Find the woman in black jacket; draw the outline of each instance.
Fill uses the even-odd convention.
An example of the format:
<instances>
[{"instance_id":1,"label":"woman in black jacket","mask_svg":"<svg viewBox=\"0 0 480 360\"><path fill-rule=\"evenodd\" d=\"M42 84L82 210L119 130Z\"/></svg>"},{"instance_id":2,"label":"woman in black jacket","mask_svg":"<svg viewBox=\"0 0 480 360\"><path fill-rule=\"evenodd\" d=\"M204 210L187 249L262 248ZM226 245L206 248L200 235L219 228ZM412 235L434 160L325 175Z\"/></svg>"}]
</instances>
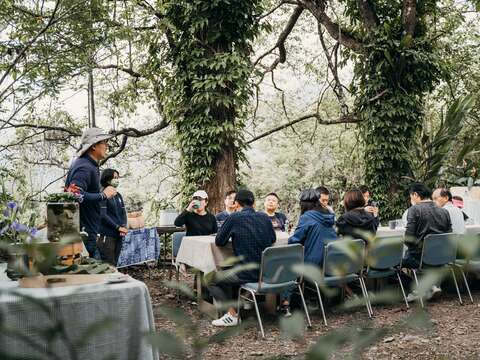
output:
<instances>
[{"instance_id":1,"label":"woman in black jacket","mask_svg":"<svg viewBox=\"0 0 480 360\"><path fill-rule=\"evenodd\" d=\"M127 217L124 202L121 194L117 192L115 196L109 199L102 201L101 208L101 218L100 237L97 242L97 246L102 260L116 266L119 257L123 238L128 233L127 224ZM102 188L109 186L118 187L119 172L113 169L106 169L102 172L101 179L101 184Z\"/></svg>"},{"instance_id":2,"label":"woman in black jacket","mask_svg":"<svg viewBox=\"0 0 480 360\"><path fill-rule=\"evenodd\" d=\"M354 238L360 238L368 242L369 235L374 236L379 225L378 212L374 211L370 212L365 210L365 200L361 191L357 189L346 191L344 198L344 205L346 212L338 218L336 225L338 235L347 236Z\"/></svg>"}]
</instances>

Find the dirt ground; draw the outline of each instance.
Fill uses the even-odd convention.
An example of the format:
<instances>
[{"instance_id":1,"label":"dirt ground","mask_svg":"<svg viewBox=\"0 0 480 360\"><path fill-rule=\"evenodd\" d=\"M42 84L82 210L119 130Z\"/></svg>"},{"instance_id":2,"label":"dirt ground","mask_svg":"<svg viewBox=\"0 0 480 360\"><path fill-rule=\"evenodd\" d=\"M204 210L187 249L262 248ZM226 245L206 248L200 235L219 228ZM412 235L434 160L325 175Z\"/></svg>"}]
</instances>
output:
<instances>
[{"instance_id":1,"label":"dirt ground","mask_svg":"<svg viewBox=\"0 0 480 360\"><path fill-rule=\"evenodd\" d=\"M333 331L344 332L346 328L366 326L373 329L386 327L390 330L365 349L359 357L363 359L480 359L480 290L473 290L475 303L471 304L466 295L463 297L464 305L460 305L456 294L444 292L438 300L428 303L427 310L427 322L430 326L426 329L390 328L419 309L414 304L408 311L403 303L374 307L375 316L373 320L369 320L365 308L349 310L335 308L327 309L328 327L323 324L320 310L311 309L312 328L306 329L302 341L287 339L280 331L279 322L280 316L267 316L262 313L267 339L262 339L255 322L241 333L228 339L224 344L210 346L204 355L204 359L303 359L308 350L321 336ZM210 319L199 312L195 303L186 298L177 301L174 290L167 288L164 284L166 273L156 269L149 271L144 268L128 270L131 276L146 283L149 288L154 311L157 330L176 331L175 324L159 315L157 309L164 306L176 308L180 307L199 324L202 337L208 337L219 331L210 325ZM335 360L352 356L352 345L344 344L336 351ZM180 280L192 285L193 279L182 277ZM254 313L248 317L255 321ZM312 298L311 305L315 304Z\"/></svg>"}]
</instances>

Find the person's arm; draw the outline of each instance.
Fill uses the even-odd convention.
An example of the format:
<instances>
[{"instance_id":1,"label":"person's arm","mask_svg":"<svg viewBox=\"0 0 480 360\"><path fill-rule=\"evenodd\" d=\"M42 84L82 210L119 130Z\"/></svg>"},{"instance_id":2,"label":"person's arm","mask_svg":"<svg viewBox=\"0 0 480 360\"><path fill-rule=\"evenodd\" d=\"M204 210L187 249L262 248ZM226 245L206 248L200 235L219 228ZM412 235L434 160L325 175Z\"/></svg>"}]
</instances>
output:
<instances>
[{"instance_id":1,"label":"person's arm","mask_svg":"<svg viewBox=\"0 0 480 360\"><path fill-rule=\"evenodd\" d=\"M108 209L108 202L109 201L105 200L101 202L101 220L104 225L116 231L118 231L122 224L117 224L112 218L109 214Z\"/></svg>"},{"instance_id":2,"label":"person's arm","mask_svg":"<svg viewBox=\"0 0 480 360\"><path fill-rule=\"evenodd\" d=\"M215 216L211 214L210 217L211 217L212 227L213 231L212 234L216 234L218 230L217 220L216 220Z\"/></svg>"},{"instance_id":3,"label":"person's arm","mask_svg":"<svg viewBox=\"0 0 480 360\"><path fill-rule=\"evenodd\" d=\"M185 225L187 221L187 216L188 218L189 212L186 210L185 210L179 215L178 215L174 222L174 225L178 227L181 227Z\"/></svg>"},{"instance_id":4,"label":"person's arm","mask_svg":"<svg viewBox=\"0 0 480 360\"><path fill-rule=\"evenodd\" d=\"M215 243L216 245L221 247L226 246L232 234L233 224L234 224L234 220L230 215L225 221L218 231L215 239Z\"/></svg>"},{"instance_id":5,"label":"person's arm","mask_svg":"<svg viewBox=\"0 0 480 360\"><path fill-rule=\"evenodd\" d=\"M288 243L289 244L296 244L298 243L303 245L308 231L308 227L301 215L298 224L293 235L289 238Z\"/></svg>"},{"instance_id":6,"label":"person's arm","mask_svg":"<svg viewBox=\"0 0 480 360\"><path fill-rule=\"evenodd\" d=\"M408 245L414 245L418 243L418 240L416 236L417 232L418 222L419 215L418 210L416 207L412 207L408 210L407 219L407 223L405 233L405 243Z\"/></svg>"},{"instance_id":7,"label":"person's arm","mask_svg":"<svg viewBox=\"0 0 480 360\"><path fill-rule=\"evenodd\" d=\"M80 192L83 197L83 201L92 202L98 202L106 199L106 197L102 192L96 193L92 193L85 191L87 190L90 182L90 178L91 174L87 169L81 167L73 171L71 179L69 184L75 184L80 190Z\"/></svg>"}]
</instances>

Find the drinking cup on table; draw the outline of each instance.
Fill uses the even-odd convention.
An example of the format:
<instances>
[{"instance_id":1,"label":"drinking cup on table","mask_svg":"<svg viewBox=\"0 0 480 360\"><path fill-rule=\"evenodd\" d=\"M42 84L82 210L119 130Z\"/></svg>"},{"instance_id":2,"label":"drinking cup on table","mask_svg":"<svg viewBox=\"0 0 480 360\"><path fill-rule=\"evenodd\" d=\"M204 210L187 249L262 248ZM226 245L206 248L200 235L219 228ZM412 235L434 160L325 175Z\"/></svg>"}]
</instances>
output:
<instances>
[{"instance_id":1,"label":"drinking cup on table","mask_svg":"<svg viewBox=\"0 0 480 360\"><path fill-rule=\"evenodd\" d=\"M396 220L391 220L393 221L389 221L389 227L392 231L393 230L396 228Z\"/></svg>"}]
</instances>

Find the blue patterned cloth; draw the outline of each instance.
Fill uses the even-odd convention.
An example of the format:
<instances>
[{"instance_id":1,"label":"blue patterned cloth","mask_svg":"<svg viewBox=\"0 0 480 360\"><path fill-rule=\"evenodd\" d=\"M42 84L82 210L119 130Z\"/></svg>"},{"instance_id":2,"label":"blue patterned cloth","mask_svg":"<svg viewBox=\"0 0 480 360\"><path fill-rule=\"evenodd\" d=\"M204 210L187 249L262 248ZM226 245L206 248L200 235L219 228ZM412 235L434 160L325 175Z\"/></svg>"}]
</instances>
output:
<instances>
[{"instance_id":1,"label":"blue patterned cloth","mask_svg":"<svg viewBox=\"0 0 480 360\"><path fill-rule=\"evenodd\" d=\"M140 264L150 261L155 261L159 258L161 246L159 237L156 228L146 228L142 229L129 230L128 234L123 238L121 250L117 264L117 268Z\"/></svg>"}]
</instances>

